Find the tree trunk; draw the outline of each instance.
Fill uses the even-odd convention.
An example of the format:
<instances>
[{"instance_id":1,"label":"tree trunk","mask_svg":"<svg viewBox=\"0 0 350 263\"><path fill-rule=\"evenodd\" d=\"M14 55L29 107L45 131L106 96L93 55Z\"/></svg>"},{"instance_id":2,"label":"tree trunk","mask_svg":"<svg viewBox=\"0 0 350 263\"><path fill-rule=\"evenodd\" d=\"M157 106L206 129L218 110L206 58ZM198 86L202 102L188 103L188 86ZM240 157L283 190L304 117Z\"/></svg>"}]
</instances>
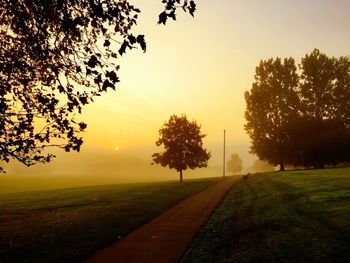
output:
<instances>
[{"instance_id":1,"label":"tree trunk","mask_svg":"<svg viewBox=\"0 0 350 263\"><path fill-rule=\"evenodd\" d=\"M180 183L184 182L183 181L183 177L182 170L180 170Z\"/></svg>"},{"instance_id":2,"label":"tree trunk","mask_svg":"<svg viewBox=\"0 0 350 263\"><path fill-rule=\"evenodd\" d=\"M285 171L285 166L284 162L281 162L280 165L280 171Z\"/></svg>"}]
</instances>

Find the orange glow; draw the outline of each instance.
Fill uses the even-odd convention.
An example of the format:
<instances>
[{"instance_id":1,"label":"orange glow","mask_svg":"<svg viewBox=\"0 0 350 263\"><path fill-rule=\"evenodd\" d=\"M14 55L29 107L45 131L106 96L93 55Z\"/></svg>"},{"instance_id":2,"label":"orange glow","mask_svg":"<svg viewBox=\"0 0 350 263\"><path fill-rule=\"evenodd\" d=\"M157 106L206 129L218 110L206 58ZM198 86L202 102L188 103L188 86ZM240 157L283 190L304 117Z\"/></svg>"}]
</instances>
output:
<instances>
[{"instance_id":1,"label":"orange glow","mask_svg":"<svg viewBox=\"0 0 350 263\"><path fill-rule=\"evenodd\" d=\"M145 34L147 49L146 53L136 49L127 52L120 61L121 67L119 71L120 82L115 93L110 91L85 108L78 118L88 124L87 131L83 134L84 142L81 152L75 156L76 163L84 163L84 156L93 152L108 154L112 156L99 167L100 158L89 159L89 163L96 162L96 173L113 168L113 173L118 174L118 166L115 166L115 160L121 161L123 157L132 157L142 161L146 168L150 166L152 153L157 151L155 143L158 137L158 130L171 115L185 113L189 119L194 119L202 126L201 131L207 135L204 141L205 147L213 154L209 162L209 168L222 166L222 131L226 129L226 150L227 154L236 153L243 159L243 167L249 167L256 158L248 153L250 142L243 128L245 123L244 114L245 109L244 92L250 89L254 79L255 69L261 59L273 57L294 57L296 61L316 47L330 56L350 55L350 38L349 32L350 19L346 11L350 9L350 1L263 1L259 0L247 1L198 1L198 10L194 17L179 14L175 22L171 21L164 27L156 24L161 6L159 1L133 1L142 11L135 32ZM52 167L59 167L51 173L60 173L66 165L65 161L72 157L63 151L58 153ZM200 177L203 171L195 170L196 176ZM84 175L85 170L81 169L75 173ZM160 179L164 170L160 169ZM177 179L175 172L173 179Z\"/></svg>"}]
</instances>

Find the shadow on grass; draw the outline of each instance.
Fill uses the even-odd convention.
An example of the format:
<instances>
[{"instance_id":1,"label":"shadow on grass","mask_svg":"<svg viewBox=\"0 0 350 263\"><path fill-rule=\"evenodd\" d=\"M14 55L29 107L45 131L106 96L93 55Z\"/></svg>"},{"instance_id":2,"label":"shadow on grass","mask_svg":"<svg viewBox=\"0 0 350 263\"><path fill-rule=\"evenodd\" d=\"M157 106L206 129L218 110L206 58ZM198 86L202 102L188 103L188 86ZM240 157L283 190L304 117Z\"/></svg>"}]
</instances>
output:
<instances>
[{"instance_id":1,"label":"shadow on grass","mask_svg":"<svg viewBox=\"0 0 350 263\"><path fill-rule=\"evenodd\" d=\"M183 262L350 262L350 253L348 249L350 237L350 169L314 170L289 172L262 174L254 176L247 181L242 181L236 184L199 234L193 243Z\"/></svg>"},{"instance_id":2,"label":"shadow on grass","mask_svg":"<svg viewBox=\"0 0 350 263\"><path fill-rule=\"evenodd\" d=\"M105 247L115 242L134 229L140 226L182 200L218 181L220 179L205 179L203 180L190 180L180 184L176 182L137 184L93 187L37 192L20 193L0 195L0 262L78 262L92 254L97 250Z\"/></svg>"}]
</instances>

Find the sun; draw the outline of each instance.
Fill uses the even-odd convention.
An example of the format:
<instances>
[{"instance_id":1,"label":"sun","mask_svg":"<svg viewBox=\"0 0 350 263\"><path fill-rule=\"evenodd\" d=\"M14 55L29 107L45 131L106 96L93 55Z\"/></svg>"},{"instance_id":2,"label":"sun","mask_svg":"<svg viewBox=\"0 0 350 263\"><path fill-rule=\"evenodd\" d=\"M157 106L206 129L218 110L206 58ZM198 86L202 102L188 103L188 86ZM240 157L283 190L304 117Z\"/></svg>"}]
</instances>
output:
<instances>
[{"instance_id":1,"label":"sun","mask_svg":"<svg viewBox=\"0 0 350 263\"><path fill-rule=\"evenodd\" d=\"M117 151L121 150L120 149L117 145L114 149Z\"/></svg>"}]
</instances>

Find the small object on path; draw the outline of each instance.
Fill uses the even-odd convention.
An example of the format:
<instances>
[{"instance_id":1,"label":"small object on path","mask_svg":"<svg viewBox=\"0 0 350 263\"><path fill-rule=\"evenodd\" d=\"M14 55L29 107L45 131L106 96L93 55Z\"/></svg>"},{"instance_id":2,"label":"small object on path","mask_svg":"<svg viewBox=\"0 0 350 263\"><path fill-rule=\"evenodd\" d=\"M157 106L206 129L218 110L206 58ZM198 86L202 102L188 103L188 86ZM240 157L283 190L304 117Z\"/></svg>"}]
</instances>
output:
<instances>
[{"instance_id":1,"label":"small object on path","mask_svg":"<svg viewBox=\"0 0 350 263\"><path fill-rule=\"evenodd\" d=\"M189 247L190 243L199 229L208 219L215 208L224 197L234 183L240 180L236 177L227 177L227 178L188 198L149 222L106 249L99 251L86 262L89 263L106 262L111 263L115 262L122 263L151 263L175 263L179 261L185 253Z\"/></svg>"}]
</instances>

